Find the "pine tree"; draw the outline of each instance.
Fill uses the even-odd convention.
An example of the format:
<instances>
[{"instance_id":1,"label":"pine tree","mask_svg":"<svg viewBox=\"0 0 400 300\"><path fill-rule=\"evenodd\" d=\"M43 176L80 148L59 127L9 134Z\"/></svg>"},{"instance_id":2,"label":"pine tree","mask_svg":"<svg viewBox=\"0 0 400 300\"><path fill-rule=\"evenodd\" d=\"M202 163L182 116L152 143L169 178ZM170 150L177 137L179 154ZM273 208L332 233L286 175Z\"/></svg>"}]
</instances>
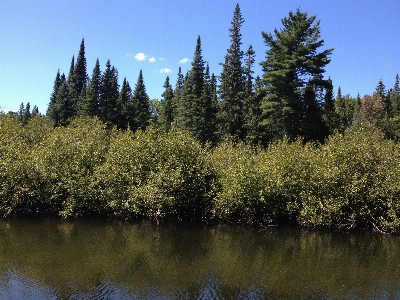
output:
<instances>
[{"instance_id":1,"label":"pine tree","mask_svg":"<svg viewBox=\"0 0 400 300\"><path fill-rule=\"evenodd\" d=\"M70 87L74 86L75 84L74 67L75 69L75 59L73 54L70 66L69 73L67 79L67 81Z\"/></svg>"},{"instance_id":2,"label":"pine tree","mask_svg":"<svg viewBox=\"0 0 400 300\"><path fill-rule=\"evenodd\" d=\"M246 143L254 144L258 142L258 123L260 119L261 112L260 107L260 97L256 93L256 87L254 81L253 75L254 71L252 70L255 60L255 53L251 44L245 54L243 71L244 75L244 94L243 120L244 122L243 127L245 139ZM257 87L260 83L260 80L258 76L257 83Z\"/></svg>"},{"instance_id":3,"label":"pine tree","mask_svg":"<svg viewBox=\"0 0 400 300\"><path fill-rule=\"evenodd\" d=\"M386 117L387 119L393 117L393 109L392 104L390 100L390 98L387 92L384 84L382 80L383 79L380 79L376 88L376 92L381 98L385 106L385 111Z\"/></svg>"},{"instance_id":4,"label":"pine tree","mask_svg":"<svg viewBox=\"0 0 400 300\"><path fill-rule=\"evenodd\" d=\"M30 102L27 102L25 109L23 113L23 124L27 124L28 122L32 117L30 106Z\"/></svg>"},{"instance_id":5,"label":"pine tree","mask_svg":"<svg viewBox=\"0 0 400 300\"><path fill-rule=\"evenodd\" d=\"M34 106L32 110L31 117L33 118L40 115L38 107L35 105Z\"/></svg>"},{"instance_id":6,"label":"pine tree","mask_svg":"<svg viewBox=\"0 0 400 300\"><path fill-rule=\"evenodd\" d=\"M211 77L210 74L209 66L207 63L204 75L204 81L202 94L201 99L201 107L202 109L201 114L203 117L199 118L200 124L198 124L198 138L201 142L205 142L209 141L211 142L215 141L216 121L216 113L214 105L215 89L215 77Z\"/></svg>"},{"instance_id":7,"label":"pine tree","mask_svg":"<svg viewBox=\"0 0 400 300\"><path fill-rule=\"evenodd\" d=\"M133 118L132 117L129 113L129 106L131 105L132 99L132 90L125 76L123 82L117 103L118 113L118 119L117 124L118 128L125 129L129 128L128 127L128 120Z\"/></svg>"},{"instance_id":8,"label":"pine tree","mask_svg":"<svg viewBox=\"0 0 400 300\"><path fill-rule=\"evenodd\" d=\"M191 70L187 72L181 94L178 111L178 123L179 127L188 131L198 138L204 135L202 132L204 125L204 111L202 99L204 84L204 78L205 64L202 55L201 42L200 35L198 37Z\"/></svg>"},{"instance_id":9,"label":"pine tree","mask_svg":"<svg viewBox=\"0 0 400 300\"><path fill-rule=\"evenodd\" d=\"M169 131L174 120L173 113L173 103L174 93L171 85L169 81L169 76L167 76L163 87L164 87L165 90L162 94L161 107L161 114L160 118L162 128L166 131Z\"/></svg>"},{"instance_id":10,"label":"pine tree","mask_svg":"<svg viewBox=\"0 0 400 300\"><path fill-rule=\"evenodd\" d=\"M48 108L46 113L47 115L52 114L52 111L54 108L56 100L56 96L59 88L61 85L60 70L58 70L56 77L54 81L53 90L50 97L50 101L48 105Z\"/></svg>"},{"instance_id":11,"label":"pine tree","mask_svg":"<svg viewBox=\"0 0 400 300\"><path fill-rule=\"evenodd\" d=\"M264 72L262 81L266 96L263 101L263 116L262 124L267 127L273 125L270 129L281 138L284 134L293 139L303 135L305 140L322 138L318 134L320 129L316 128L310 131L312 124L308 124L311 120L315 124L321 124L322 114L323 89L329 86L328 81L323 79L324 68L330 61L329 56L334 49L328 49L318 53L317 49L323 46L324 40L320 39L320 23L315 16L308 17L306 13L302 13L298 8L295 13L291 12L282 21L284 28L280 31L275 29L274 34L262 32L265 43L268 47L266 60L261 63ZM277 122L281 124L273 124Z\"/></svg>"},{"instance_id":12,"label":"pine tree","mask_svg":"<svg viewBox=\"0 0 400 300\"><path fill-rule=\"evenodd\" d=\"M134 131L140 129L144 130L148 125L150 123L151 113L149 98L147 94L143 78L142 69L140 71L133 95L132 100L132 104L134 111L134 118L130 124L131 130Z\"/></svg>"},{"instance_id":13,"label":"pine tree","mask_svg":"<svg viewBox=\"0 0 400 300\"><path fill-rule=\"evenodd\" d=\"M323 111L324 115L323 116L330 133L332 133L334 130L336 126L337 121L337 117L335 111L335 101L333 91L333 86L331 78L329 76L328 81L328 85L327 85L324 97Z\"/></svg>"},{"instance_id":14,"label":"pine tree","mask_svg":"<svg viewBox=\"0 0 400 300\"><path fill-rule=\"evenodd\" d=\"M117 124L116 120L118 116L118 112L117 101L119 96L118 73L113 65L112 67L109 59L106 64L106 68L102 76L101 86L100 91L99 116L102 121L109 124Z\"/></svg>"},{"instance_id":15,"label":"pine tree","mask_svg":"<svg viewBox=\"0 0 400 300\"><path fill-rule=\"evenodd\" d=\"M71 96L77 108L77 112L79 115L83 114L84 106L85 105L81 102L85 102L85 94L87 86L88 75L87 74L87 67L85 53L84 39L81 40L80 48L76 62L74 70L73 79L73 85L71 85Z\"/></svg>"},{"instance_id":16,"label":"pine tree","mask_svg":"<svg viewBox=\"0 0 400 300\"><path fill-rule=\"evenodd\" d=\"M395 116L399 116L400 114L400 83L399 76L397 73L394 86L390 91L389 96L390 102L393 109L393 113Z\"/></svg>"},{"instance_id":17,"label":"pine tree","mask_svg":"<svg viewBox=\"0 0 400 300\"><path fill-rule=\"evenodd\" d=\"M179 67L179 70L177 75L177 79L174 92L173 103L173 113L174 125L177 126L177 123L178 117L179 111L178 113L180 103L181 95L184 83L184 76L182 73L181 67Z\"/></svg>"},{"instance_id":18,"label":"pine tree","mask_svg":"<svg viewBox=\"0 0 400 300\"><path fill-rule=\"evenodd\" d=\"M55 103L51 110L48 111L48 115L50 118L54 126L60 126L58 125L64 126L68 125L71 118L73 118L76 114L75 106L70 94L70 91L68 83L64 74L60 76L61 84L57 92L55 99Z\"/></svg>"},{"instance_id":19,"label":"pine tree","mask_svg":"<svg viewBox=\"0 0 400 300\"><path fill-rule=\"evenodd\" d=\"M209 67L205 67L205 63L202 56L201 42L200 35L198 37L191 70L187 72L180 96L178 111L178 126L183 129L188 131L200 141L204 142L213 140L215 117L214 101L212 89L215 89L215 76L211 82Z\"/></svg>"},{"instance_id":20,"label":"pine tree","mask_svg":"<svg viewBox=\"0 0 400 300\"><path fill-rule=\"evenodd\" d=\"M220 98L220 106L218 114L218 133L220 138L230 135L243 140L244 135L243 128L243 100L245 87L244 74L242 63L243 55L240 29L241 25L244 21L241 14L239 5L237 4L234 11L234 15L231 24L231 28L229 29L231 41L231 45L225 57L225 62L221 64L223 69L220 78L219 94Z\"/></svg>"},{"instance_id":21,"label":"pine tree","mask_svg":"<svg viewBox=\"0 0 400 300\"><path fill-rule=\"evenodd\" d=\"M352 122L353 126L357 127L360 121L360 111L362 104L362 100L359 93L358 92L357 97L355 102L353 118Z\"/></svg>"},{"instance_id":22,"label":"pine tree","mask_svg":"<svg viewBox=\"0 0 400 300\"><path fill-rule=\"evenodd\" d=\"M338 89L335 102L335 112L337 116L337 126L338 130L342 133L346 130L348 126L347 121L346 108L345 99L342 94L341 92L341 88L339 85Z\"/></svg>"},{"instance_id":23,"label":"pine tree","mask_svg":"<svg viewBox=\"0 0 400 300\"><path fill-rule=\"evenodd\" d=\"M23 102L20 105L19 111L18 113L18 117L19 121L23 126L24 122L24 118L25 106Z\"/></svg>"},{"instance_id":24,"label":"pine tree","mask_svg":"<svg viewBox=\"0 0 400 300\"><path fill-rule=\"evenodd\" d=\"M102 78L100 68L99 59L97 59L93 71L90 82L87 88L86 96L82 102L80 115L95 116L100 114L99 108L100 102L101 90Z\"/></svg>"}]
</instances>

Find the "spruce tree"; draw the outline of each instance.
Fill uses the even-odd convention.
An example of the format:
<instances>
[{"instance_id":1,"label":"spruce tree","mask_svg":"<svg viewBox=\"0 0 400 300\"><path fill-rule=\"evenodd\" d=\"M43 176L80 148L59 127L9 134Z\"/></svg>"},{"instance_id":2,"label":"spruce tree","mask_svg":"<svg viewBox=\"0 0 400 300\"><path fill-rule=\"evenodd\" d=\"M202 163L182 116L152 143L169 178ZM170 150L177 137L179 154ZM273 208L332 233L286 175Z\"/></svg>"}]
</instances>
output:
<instances>
[{"instance_id":1,"label":"spruce tree","mask_svg":"<svg viewBox=\"0 0 400 300\"><path fill-rule=\"evenodd\" d=\"M84 39L81 40L80 48L76 62L74 70L73 78L73 86L71 86L71 96L76 105L78 114L82 114L84 104L83 104L85 97L85 93L87 86L87 81L88 77L87 72L87 65L86 61L85 52Z\"/></svg>"},{"instance_id":2,"label":"spruce tree","mask_svg":"<svg viewBox=\"0 0 400 300\"><path fill-rule=\"evenodd\" d=\"M132 90L125 76L123 82L117 103L118 114L117 127L123 129L127 129L128 127L128 121L130 117L129 112L129 105L131 104L132 100Z\"/></svg>"},{"instance_id":3,"label":"spruce tree","mask_svg":"<svg viewBox=\"0 0 400 300\"><path fill-rule=\"evenodd\" d=\"M269 49L266 52L266 60L261 63L264 72L262 80L266 96L264 97L262 123L266 130L270 129L280 139L284 134L293 139L303 135L306 140L323 138L318 136L319 128L313 128L310 121L314 124L321 124L322 114L321 106L323 101L323 90L330 85L328 81L323 79L324 68L330 61L329 57L334 49L328 49L318 53L318 49L323 46L324 40L320 39L320 23L315 16L309 17L298 9L295 13L291 12L282 21L283 29L279 30L275 29L274 34L262 32L264 42Z\"/></svg>"},{"instance_id":4,"label":"spruce tree","mask_svg":"<svg viewBox=\"0 0 400 300\"><path fill-rule=\"evenodd\" d=\"M213 99L209 97L210 93L210 89L205 79L205 63L202 56L201 42L200 35L198 37L191 70L187 72L184 82L181 94L178 111L178 125L179 127L188 131L201 141L204 142L209 139L211 135L208 122L212 116L210 108ZM209 77L209 72L207 76Z\"/></svg>"},{"instance_id":5,"label":"spruce tree","mask_svg":"<svg viewBox=\"0 0 400 300\"><path fill-rule=\"evenodd\" d=\"M179 70L177 75L177 79L174 92L173 103L173 113L174 125L177 126L178 115L180 113L178 112L180 103L181 95L184 83L184 79L185 79L181 69L181 67L179 67Z\"/></svg>"},{"instance_id":6,"label":"spruce tree","mask_svg":"<svg viewBox=\"0 0 400 300\"><path fill-rule=\"evenodd\" d=\"M202 112L201 110L202 117L198 120L200 121L198 133L198 138L201 142L205 142L209 141L211 142L215 141L216 121L216 113L214 105L215 89L215 76L214 78L210 76L209 65L207 64L205 69L203 89L201 98L201 102Z\"/></svg>"},{"instance_id":7,"label":"spruce tree","mask_svg":"<svg viewBox=\"0 0 400 300\"><path fill-rule=\"evenodd\" d=\"M258 76L255 83L253 76L254 71L252 71L255 60L255 53L251 44L245 54L244 63L244 78L245 82L244 89L244 96L243 119L244 123L243 126L243 130L246 142L250 144L254 144L258 142L259 138L258 134L259 128L258 124L260 120L261 113L260 102L261 98L259 94L255 93L260 86L260 79Z\"/></svg>"},{"instance_id":8,"label":"spruce tree","mask_svg":"<svg viewBox=\"0 0 400 300\"><path fill-rule=\"evenodd\" d=\"M69 73L67 79L67 81L70 87L75 86L75 78L74 73L75 63L75 59L73 54L70 66Z\"/></svg>"},{"instance_id":9,"label":"spruce tree","mask_svg":"<svg viewBox=\"0 0 400 300\"><path fill-rule=\"evenodd\" d=\"M218 115L218 133L220 138L230 135L243 140L244 135L243 128L243 101L245 87L244 74L242 63L243 55L240 29L241 29L241 25L244 21L241 14L239 5L237 4L234 11L234 15L231 24L231 28L229 29L231 41L231 45L227 52L224 63L222 63L222 72L220 78L219 94L220 100L220 105Z\"/></svg>"},{"instance_id":10,"label":"spruce tree","mask_svg":"<svg viewBox=\"0 0 400 300\"><path fill-rule=\"evenodd\" d=\"M60 70L58 70L56 77L54 81L53 90L50 97L50 101L48 105L48 108L46 114L48 115L53 113L51 112L54 108L56 100L56 96L59 88L61 85Z\"/></svg>"},{"instance_id":11,"label":"spruce tree","mask_svg":"<svg viewBox=\"0 0 400 300\"><path fill-rule=\"evenodd\" d=\"M393 109L393 113L395 116L399 116L400 114L400 83L399 76L397 73L396 76L394 87L390 90L389 97L391 104L391 105Z\"/></svg>"},{"instance_id":12,"label":"spruce tree","mask_svg":"<svg viewBox=\"0 0 400 300\"><path fill-rule=\"evenodd\" d=\"M169 131L174 120L173 111L173 103L174 93L171 85L169 81L169 76L167 76L163 87L165 88L164 92L162 93L161 108L161 114L160 118L162 128L166 131Z\"/></svg>"},{"instance_id":13,"label":"spruce tree","mask_svg":"<svg viewBox=\"0 0 400 300\"><path fill-rule=\"evenodd\" d=\"M347 122L346 109L345 99L342 94L341 92L341 88L339 85L335 101L335 112L337 116L337 129L342 133L346 130L348 126Z\"/></svg>"},{"instance_id":14,"label":"spruce tree","mask_svg":"<svg viewBox=\"0 0 400 300\"><path fill-rule=\"evenodd\" d=\"M387 93L385 86L382 80L383 79L380 79L376 88L376 92L381 98L385 106L385 113L387 118L391 118L393 115L393 110L391 102L388 94Z\"/></svg>"},{"instance_id":15,"label":"spruce tree","mask_svg":"<svg viewBox=\"0 0 400 300\"><path fill-rule=\"evenodd\" d=\"M49 107L47 114L54 126L60 126L58 125L64 126L69 124L70 119L74 117L76 114L75 106L70 94L69 86L66 78L63 73L60 78L61 83L56 95L54 103L51 108Z\"/></svg>"},{"instance_id":16,"label":"spruce tree","mask_svg":"<svg viewBox=\"0 0 400 300\"><path fill-rule=\"evenodd\" d=\"M329 76L328 81L328 83L324 97L324 101L323 108L324 119L331 134L334 131L336 124L335 103L335 101L333 91L333 86L331 78Z\"/></svg>"},{"instance_id":17,"label":"spruce tree","mask_svg":"<svg viewBox=\"0 0 400 300\"><path fill-rule=\"evenodd\" d=\"M40 115L38 107L35 105L34 106L32 110L31 117L33 118Z\"/></svg>"},{"instance_id":18,"label":"spruce tree","mask_svg":"<svg viewBox=\"0 0 400 300\"><path fill-rule=\"evenodd\" d=\"M117 101L119 96L118 73L113 65L112 67L109 59L106 64L106 68L102 76L101 86L100 91L99 116L102 121L109 124L116 124L118 113Z\"/></svg>"},{"instance_id":19,"label":"spruce tree","mask_svg":"<svg viewBox=\"0 0 400 300\"><path fill-rule=\"evenodd\" d=\"M25 106L23 102L20 105L19 111L18 113L18 117L19 121L23 126L24 122L24 118Z\"/></svg>"},{"instance_id":20,"label":"spruce tree","mask_svg":"<svg viewBox=\"0 0 400 300\"><path fill-rule=\"evenodd\" d=\"M95 116L100 114L99 108L100 102L101 90L102 78L100 68L99 59L97 59L93 71L86 93L86 97L82 101L81 110L80 114L82 115Z\"/></svg>"},{"instance_id":21,"label":"spruce tree","mask_svg":"<svg viewBox=\"0 0 400 300\"><path fill-rule=\"evenodd\" d=\"M31 113L30 102L27 102L25 109L23 113L23 124L27 124L29 120L30 120L32 116Z\"/></svg>"},{"instance_id":22,"label":"spruce tree","mask_svg":"<svg viewBox=\"0 0 400 300\"><path fill-rule=\"evenodd\" d=\"M142 70L140 70L138 78L132 98L132 107L134 111L134 117L132 121L130 119L130 126L132 131L135 131L139 129L143 130L149 125L151 116L151 109L148 95L147 95L143 77Z\"/></svg>"}]
</instances>

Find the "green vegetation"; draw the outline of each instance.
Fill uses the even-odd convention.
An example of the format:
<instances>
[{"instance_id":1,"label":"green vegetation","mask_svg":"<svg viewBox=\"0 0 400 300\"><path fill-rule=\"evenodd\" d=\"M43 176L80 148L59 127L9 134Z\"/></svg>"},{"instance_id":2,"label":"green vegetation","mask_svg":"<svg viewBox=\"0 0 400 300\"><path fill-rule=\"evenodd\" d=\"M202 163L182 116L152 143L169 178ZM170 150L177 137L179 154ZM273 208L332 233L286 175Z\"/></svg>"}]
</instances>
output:
<instances>
[{"instance_id":1,"label":"green vegetation","mask_svg":"<svg viewBox=\"0 0 400 300\"><path fill-rule=\"evenodd\" d=\"M291 142L287 138L272 144L266 149L228 140L212 148L205 146L185 131L174 128L167 132L152 126L143 131L117 130L95 118L83 117L76 118L67 126L54 128L46 117L37 116L29 121L27 125L21 125L17 117L2 114L0 140L0 212L3 217L14 215L59 215L66 218L90 215L97 215L114 218L133 219L207 221L211 220L256 225L293 224L303 226L337 228L370 227L383 231L397 231L400 227L400 187L398 183L400 179L400 145L371 126L361 126L357 131L333 134L324 144L306 143L302 140Z\"/></svg>"},{"instance_id":2,"label":"green vegetation","mask_svg":"<svg viewBox=\"0 0 400 300\"><path fill-rule=\"evenodd\" d=\"M184 76L180 69L174 91L167 76L161 101L149 100L141 70L133 92L125 77L120 91L117 70L108 60L103 74L97 59L91 80L87 82L86 63L83 39L76 64L73 57L68 77L57 72L46 117L40 116L36 106L31 114L29 102L21 105L19 114L2 115L0 137L0 214L4 216L15 214L53 214L69 217L91 214L122 218L136 218L194 220L218 220L251 224L291 224L345 228L368 226L387 231L395 231L400 229L399 176L400 92L398 75L393 88L388 91L380 80L374 94L355 98L343 96L340 87L334 98L332 80L323 77L332 49L319 52L324 42L320 37L319 21L298 10L282 20L284 29L262 34L267 45L266 60L261 63L264 75L254 79L252 70L255 54L250 45L245 54L241 49L240 27L244 21L237 4L229 31L232 43L225 58L219 84L202 57L201 39L198 35L191 71Z\"/></svg>"}]
</instances>

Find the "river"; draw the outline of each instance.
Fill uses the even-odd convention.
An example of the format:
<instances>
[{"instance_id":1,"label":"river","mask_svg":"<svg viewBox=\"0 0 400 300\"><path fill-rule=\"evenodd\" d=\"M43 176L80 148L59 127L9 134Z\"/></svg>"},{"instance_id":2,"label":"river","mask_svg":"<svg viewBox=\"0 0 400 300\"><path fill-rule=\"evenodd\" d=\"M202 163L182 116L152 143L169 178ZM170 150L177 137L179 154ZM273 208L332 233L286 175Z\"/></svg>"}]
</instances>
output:
<instances>
[{"instance_id":1,"label":"river","mask_svg":"<svg viewBox=\"0 0 400 300\"><path fill-rule=\"evenodd\" d=\"M85 220L63 221L51 219L0 221L0 299L250 299L400 299L400 237L375 234L369 231L345 233L286 228L275 228L260 230L218 225L195 225L181 224L157 225L145 222L131 223Z\"/></svg>"}]
</instances>

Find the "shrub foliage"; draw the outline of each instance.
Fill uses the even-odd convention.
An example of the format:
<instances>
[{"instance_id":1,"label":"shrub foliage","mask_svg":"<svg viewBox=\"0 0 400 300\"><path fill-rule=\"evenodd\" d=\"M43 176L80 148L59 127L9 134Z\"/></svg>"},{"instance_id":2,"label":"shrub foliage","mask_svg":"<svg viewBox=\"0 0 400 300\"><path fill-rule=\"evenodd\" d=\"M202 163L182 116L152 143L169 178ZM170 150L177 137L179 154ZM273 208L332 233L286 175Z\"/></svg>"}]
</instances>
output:
<instances>
[{"instance_id":1,"label":"shrub foliage","mask_svg":"<svg viewBox=\"0 0 400 300\"><path fill-rule=\"evenodd\" d=\"M1 119L0 140L0 214L4 217L12 215L58 215L65 218L93 215L127 219L180 220L213 220L241 223L252 225L293 224L310 227L344 228L368 227L387 232L398 231L400 227L400 151L399 144L386 138L375 129L361 124L358 131L332 134L324 144L304 143L301 139L291 143L287 138L272 144L266 149L228 140L213 148L203 145L185 131L175 129L165 132L152 127L134 132L111 129L95 118L75 118L68 126L54 128L45 117L36 117L23 126L12 116L2 115Z\"/></svg>"}]
</instances>

